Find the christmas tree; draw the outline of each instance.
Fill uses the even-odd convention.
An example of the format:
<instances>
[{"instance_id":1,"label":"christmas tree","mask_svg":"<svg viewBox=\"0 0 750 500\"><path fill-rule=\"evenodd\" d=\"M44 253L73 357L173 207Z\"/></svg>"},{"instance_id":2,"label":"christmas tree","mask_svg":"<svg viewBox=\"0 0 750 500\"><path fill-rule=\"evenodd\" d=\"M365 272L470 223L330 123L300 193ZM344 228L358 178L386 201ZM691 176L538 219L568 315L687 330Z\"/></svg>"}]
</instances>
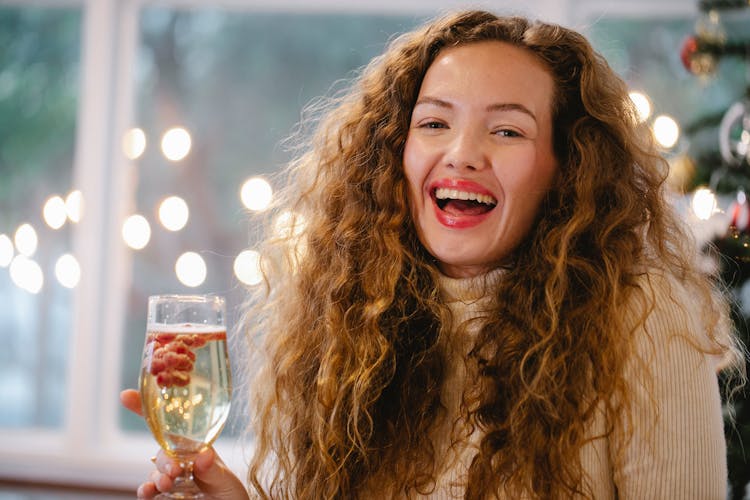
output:
<instances>
[{"instance_id":1,"label":"christmas tree","mask_svg":"<svg viewBox=\"0 0 750 500\"><path fill-rule=\"evenodd\" d=\"M720 66L728 61L743 65L747 84L743 95L736 96L736 101L723 111L704 116L683 128L684 135L688 137L689 145L680 161L688 166L691 175L687 176L685 187L697 197L708 195L729 200L725 207L711 208L708 215L721 214L715 218L713 233L707 241L719 250L719 263L722 279L734 294L736 302L732 317L738 333L745 346L750 346L750 206L747 196L750 192L750 3L746 0L703 0L698 3L700 14L693 32L684 40L680 54L685 68L708 85L714 80L721 78ZM730 395L725 405L730 493L730 498L739 500L750 497L750 463L744 445L750 445L750 402L748 390ZM748 370L748 359L743 362Z\"/></svg>"}]
</instances>

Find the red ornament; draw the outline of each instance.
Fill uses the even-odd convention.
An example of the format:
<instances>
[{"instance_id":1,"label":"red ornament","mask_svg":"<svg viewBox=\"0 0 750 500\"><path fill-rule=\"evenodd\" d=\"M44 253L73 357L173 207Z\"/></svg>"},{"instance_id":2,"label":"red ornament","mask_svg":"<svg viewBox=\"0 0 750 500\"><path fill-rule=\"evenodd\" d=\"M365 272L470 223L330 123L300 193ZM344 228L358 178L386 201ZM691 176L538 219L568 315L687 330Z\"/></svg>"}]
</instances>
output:
<instances>
[{"instance_id":1,"label":"red ornament","mask_svg":"<svg viewBox=\"0 0 750 500\"><path fill-rule=\"evenodd\" d=\"M698 50L698 43L696 38L694 35L690 35L683 41L680 53L680 58L684 67L689 71L692 72L691 62L694 54L696 54Z\"/></svg>"},{"instance_id":2,"label":"red ornament","mask_svg":"<svg viewBox=\"0 0 750 500\"><path fill-rule=\"evenodd\" d=\"M683 41L680 52L680 58L684 67L692 74L702 76L708 75L714 72L716 68L716 58L695 35L690 35Z\"/></svg>"},{"instance_id":3,"label":"red ornament","mask_svg":"<svg viewBox=\"0 0 750 500\"><path fill-rule=\"evenodd\" d=\"M741 233L748 232L748 225L750 222L750 209L744 195L732 204L729 211L731 216L730 227Z\"/></svg>"}]
</instances>

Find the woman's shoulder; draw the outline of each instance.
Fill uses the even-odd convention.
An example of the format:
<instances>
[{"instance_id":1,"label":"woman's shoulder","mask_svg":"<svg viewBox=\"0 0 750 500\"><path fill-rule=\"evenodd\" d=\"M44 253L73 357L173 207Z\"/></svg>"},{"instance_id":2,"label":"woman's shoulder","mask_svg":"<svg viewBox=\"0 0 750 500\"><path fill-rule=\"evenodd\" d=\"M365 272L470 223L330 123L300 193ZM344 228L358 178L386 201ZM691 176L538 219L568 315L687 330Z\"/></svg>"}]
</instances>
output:
<instances>
[{"instance_id":1,"label":"woman's shoulder","mask_svg":"<svg viewBox=\"0 0 750 500\"><path fill-rule=\"evenodd\" d=\"M718 365L722 356L726 351L731 335L731 324L727 299L715 285L707 275L704 280L699 278L682 276L664 269L652 268L640 275L636 286L627 301L625 321L629 326L639 350L648 347L649 351L662 354L688 351L692 351L700 357L707 356Z\"/></svg>"}]
</instances>

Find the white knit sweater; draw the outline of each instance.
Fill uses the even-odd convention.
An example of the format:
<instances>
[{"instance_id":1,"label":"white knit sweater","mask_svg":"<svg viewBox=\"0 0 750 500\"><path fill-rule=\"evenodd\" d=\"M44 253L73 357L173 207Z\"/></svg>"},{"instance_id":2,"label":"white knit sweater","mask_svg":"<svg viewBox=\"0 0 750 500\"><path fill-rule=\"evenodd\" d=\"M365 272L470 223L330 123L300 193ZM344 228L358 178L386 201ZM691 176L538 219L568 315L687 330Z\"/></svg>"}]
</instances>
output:
<instances>
[{"instance_id":1,"label":"white knit sweater","mask_svg":"<svg viewBox=\"0 0 750 500\"><path fill-rule=\"evenodd\" d=\"M668 288L664 279L656 279L657 306L648 317L639 348L649 364L653 377L651 396L636 382L639 378L633 365L628 380L632 380L634 434L624 450L613 450L616 440L601 437L591 440L582 450L581 461L595 499L654 499L705 500L726 498L726 454L721 406L716 373L717 360L700 352L693 344L703 342L704 328L699 312L692 308L690 293L673 281ZM451 431L447 428L436 433L436 445L446 458L434 493L428 498L437 499L462 498L463 492L462 479L476 450L479 430L468 441L449 450L445 438ZM486 283L501 279L501 272L494 272L487 276L469 279L452 279L444 277L441 282L443 293L457 323L482 316L489 306L484 292ZM466 375L463 361L458 356L449 368L442 395L449 412L449 422L457 413ZM590 425L590 436L604 436L607 422L604 412L599 412ZM613 457L622 451L623 462L615 467ZM470 339L458 339L458 345L470 346ZM468 328L466 335L471 336L477 329Z\"/></svg>"}]
</instances>

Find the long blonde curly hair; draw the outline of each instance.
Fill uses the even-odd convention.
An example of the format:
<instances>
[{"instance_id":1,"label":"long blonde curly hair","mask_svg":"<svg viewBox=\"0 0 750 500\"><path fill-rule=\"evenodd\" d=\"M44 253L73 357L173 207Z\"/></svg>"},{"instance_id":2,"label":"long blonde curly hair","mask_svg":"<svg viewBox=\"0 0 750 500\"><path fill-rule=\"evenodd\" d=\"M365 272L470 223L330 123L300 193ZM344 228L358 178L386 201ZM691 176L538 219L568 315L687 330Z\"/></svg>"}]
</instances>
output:
<instances>
[{"instance_id":1,"label":"long blonde curly hair","mask_svg":"<svg viewBox=\"0 0 750 500\"><path fill-rule=\"evenodd\" d=\"M418 241L409 209L402 158L411 112L427 69L442 48L496 39L529 50L544 62L555 82L553 105L554 150L560 173L527 237L506 261L507 273L495 291L495 309L483 326L468 360L479 370L481 382L465 390L463 410L484 437L468 471L466 498L483 498L496 491L541 498L586 494L579 456L586 439L586 424L601 404L613 419L628 419L628 389L622 372L632 350L632 333L645 322L648 306L634 319L624 320L622 308L636 292L648 299L641 275L655 265L693 284L716 332L725 305L695 264L689 239L666 204L662 190L667 168L636 119L624 84L580 34L562 27L475 10L448 15L392 41L386 52L363 69L346 93L330 98L289 171L288 187L279 197L287 218L262 248L265 283L248 302L242 327L261 356L262 369L251 385L254 452L247 479L261 497L310 499L355 498L365 495L364 487L377 477L386 489L406 496L434 489L438 461L429 434L444 411L440 393L446 358L438 340L449 333L450 313L440 298L436 263ZM715 333L711 333L717 352L729 346Z\"/></svg>"}]
</instances>

